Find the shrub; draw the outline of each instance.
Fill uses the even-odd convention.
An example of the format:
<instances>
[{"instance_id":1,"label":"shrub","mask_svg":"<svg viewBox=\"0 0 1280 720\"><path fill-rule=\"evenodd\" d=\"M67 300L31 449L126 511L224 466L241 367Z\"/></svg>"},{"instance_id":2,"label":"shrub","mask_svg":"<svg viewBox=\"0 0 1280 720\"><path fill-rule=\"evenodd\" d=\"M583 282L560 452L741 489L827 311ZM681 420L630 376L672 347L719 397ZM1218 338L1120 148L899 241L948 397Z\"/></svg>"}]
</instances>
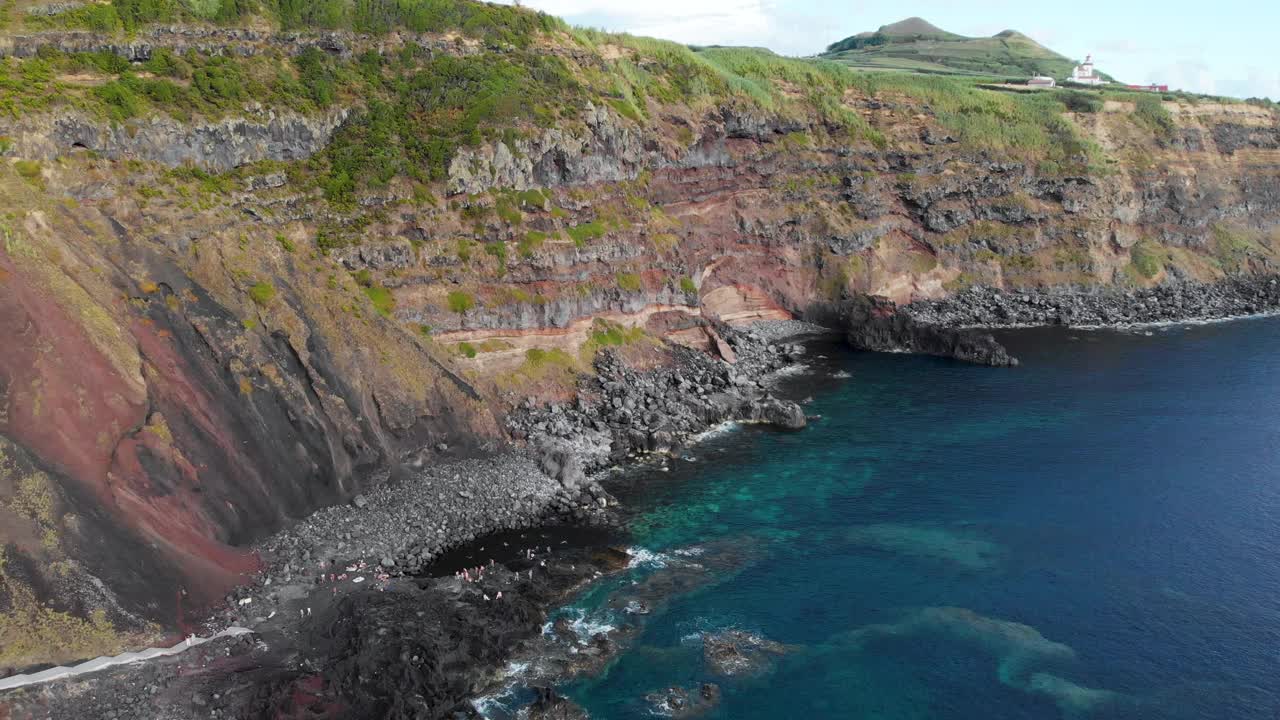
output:
<instances>
[{"instance_id":1,"label":"shrub","mask_svg":"<svg viewBox=\"0 0 1280 720\"><path fill-rule=\"evenodd\" d=\"M517 193L515 197L518 203L521 208L531 208L540 210L545 208L548 199L539 189L531 189Z\"/></svg>"},{"instance_id":2,"label":"shrub","mask_svg":"<svg viewBox=\"0 0 1280 720\"><path fill-rule=\"evenodd\" d=\"M364 288L372 287L373 283L373 278L370 270L365 268L352 273L352 277L358 285Z\"/></svg>"},{"instance_id":3,"label":"shrub","mask_svg":"<svg viewBox=\"0 0 1280 720\"><path fill-rule=\"evenodd\" d=\"M458 343L457 349L458 353L466 358L473 359L477 356L478 352L476 348L471 344L466 342Z\"/></svg>"},{"instance_id":4,"label":"shrub","mask_svg":"<svg viewBox=\"0 0 1280 720\"><path fill-rule=\"evenodd\" d=\"M625 336L620 328L611 326L605 329L594 331L591 336L591 341L597 345L602 347L621 346L625 344L626 340Z\"/></svg>"},{"instance_id":5,"label":"shrub","mask_svg":"<svg viewBox=\"0 0 1280 720\"><path fill-rule=\"evenodd\" d=\"M440 56L396 68L396 77L371 76L372 87L361 91L373 93L362 116L343 125L321 157L327 162L329 179L323 182L330 202L350 202L355 178L367 178L370 184L379 187L398 175L406 175L422 183L447 179L449 164L461 146L475 145L503 134L498 130L529 122L549 128L557 121L560 113L576 107L582 93L579 84L561 58L531 53L503 54L489 53L466 57ZM505 221L519 223L519 210L509 201L499 211Z\"/></svg>"},{"instance_id":6,"label":"shrub","mask_svg":"<svg viewBox=\"0 0 1280 720\"><path fill-rule=\"evenodd\" d=\"M697 294L698 289L694 281L688 277L682 277L680 280L680 289L687 294Z\"/></svg>"},{"instance_id":7,"label":"shrub","mask_svg":"<svg viewBox=\"0 0 1280 720\"><path fill-rule=\"evenodd\" d=\"M460 238L457 242L457 248L456 252L459 260L464 263L470 262L471 258L471 249L474 242L465 238Z\"/></svg>"},{"instance_id":8,"label":"shrub","mask_svg":"<svg viewBox=\"0 0 1280 720\"><path fill-rule=\"evenodd\" d=\"M448 307L451 311L459 314L463 314L472 309L475 304L475 300L473 296L464 291L451 291L448 295L447 299Z\"/></svg>"},{"instance_id":9,"label":"shrub","mask_svg":"<svg viewBox=\"0 0 1280 720\"><path fill-rule=\"evenodd\" d=\"M547 234L539 231L529 231L523 239L518 244L517 249L522 258L530 258L543 244L547 238Z\"/></svg>"},{"instance_id":10,"label":"shrub","mask_svg":"<svg viewBox=\"0 0 1280 720\"><path fill-rule=\"evenodd\" d=\"M315 106L322 108L330 106L336 99L337 89L333 67L326 53L312 45L294 58L294 64L298 71L299 79Z\"/></svg>"},{"instance_id":11,"label":"shrub","mask_svg":"<svg viewBox=\"0 0 1280 720\"><path fill-rule=\"evenodd\" d=\"M598 239L604 237L607 231L604 225L598 219L581 225L568 228L567 232L570 237L578 247L583 247L591 240Z\"/></svg>"},{"instance_id":12,"label":"shrub","mask_svg":"<svg viewBox=\"0 0 1280 720\"><path fill-rule=\"evenodd\" d=\"M1099 113L1103 108L1104 104L1102 99L1091 93L1075 90L1064 90L1059 93L1058 97L1070 112L1085 113Z\"/></svg>"},{"instance_id":13,"label":"shrub","mask_svg":"<svg viewBox=\"0 0 1280 720\"><path fill-rule=\"evenodd\" d=\"M175 168L168 171L168 175L173 181L197 183L201 192L210 195L225 194L231 192L234 188L234 183L230 175L224 174L214 174L192 165L188 165Z\"/></svg>"},{"instance_id":14,"label":"shrub","mask_svg":"<svg viewBox=\"0 0 1280 720\"><path fill-rule=\"evenodd\" d=\"M496 204L496 210L498 217L509 225L518 225L523 222L523 216L519 209L516 208L513 202L504 198L499 200Z\"/></svg>"},{"instance_id":15,"label":"shrub","mask_svg":"<svg viewBox=\"0 0 1280 720\"><path fill-rule=\"evenodd\" d=\"M556 365L570 368L573 364L573 358L566 352L558 348L547 350L536 348L532 348L526 351L526 365L532 369L538 369L550 365Z\"/></svg>"},{"instance_id":16,"label":"shrub","mask_svg":"<svg viewBox=\"0 0 1280 720\"><path fill-rule=\"evenodd\" d=\"M1176 128L1173 118L1161 101L1160 97L1153 95L1145 95L1138 98L1135 104L1135 116L1138 121L1149 129L1159 138L1166 138L1172 135Z\"/></svg>"},{"instance_id":17,"label":"shrub","mask_svg":"<svg viewBox=\"0 0 1280 720\"><path fill-rule=\"evenodd\" d=\"M181 78L189 78L191 73L191 66L183 60L174 55L172 51L166 48L156 48L152 55L143 65L145 70L158 76Z\"/></svg>"},{"instance_id":18,"label":"shrub","mask_svg":"<svg viewBox=\"0 0 1280 720\"><path fill-rule=\"evenodd\" d=\"M1238 271L1244 268L1257 248L1256 244L1244 231L1224 225L1218 224L1212 227L1213 249L1214 255L1224 270L1231 272Z\"/></svg>"},{"instance_id":19,"label":"shrub","mask_svg":"<svg viewBox=\"0 0 1280 720\"><path fill-rule=\"evenodd\" d=\"M365 294L374 306L376 311L381 315L385 317L390 317L395 306L394 296L389 289L381 285L376 285L363 288Z\"/></svg>"},{"instance_id":20,"label":"shrub","mask_svg":"<svg viewBox=\"0 0 1280 720\"><path fill-rule=\"evenodd\" d=\"M1130 252L1133 268L1143 277L1149 279L1154 277L1164 268L1165 254L1158 246L1148 241L1142 241L1131 248Z\"/></svg>"},{"instance_id":21,"label":"shrub","mask_svg":"<svg viewBox=\"0 0 1280 720\"><path fill-rule=\"evenodd\" d=\"M295 243L283 234L277 234L275 239L280 246L288 253L293 253L296 251L296 247Z\"/></svg>"},{"instance_id":22,"label":"shrub","mask_svg":"<svg viewBox=\"0 0 1280 720\"><path fill-rule=\"evenodd\" d=\"M330 250L339 249L343 247L347 244L344 238L330 229L320 229L316 235L316 244L318 249L323 253L327 254Z\"/></svg>"},{"instance_id":23,"label":"shrub","mask_svg":"<svg viewBox=\"0 0 1280 720\"><path fill-rule=\"evenodd\" d=\"M263 281L257 283L250 288L249 295L253 302L260 306L267 306L272 302L276 295L276 288L269 282Z\"/></svg>"},{"instance_id":24,"label":"shrub","mask_svg":"<svg viewBox=\"0 0 1280 720\"><path fill-rule=\"evenodd\" d=\"M16 172L25 179L30 180L35 180L39 178L41 174L41 166L39 162L34 160L18 160L14 165Z\"/></svg>"},{"instance_id":25,"label":"shrub","mask_svg":"<svg viewBox=\"0 0 1280 720\"><path fill-rule=\"evenodd\" d=\"M502 241L485 244L485 252L491 256L495 257L498 262L498 271L500 275L505 274L508 254L506 243Z\"/></svg>"},{"instance_id":26,"label":"shrub","mask_svg":"<svg viewBox=\"0 0 1280 720\"><path fill-rule=\"evenodd\" d=\"M616 281L619 288L628 292L639 292L642 288L642 280L639 274L619 273L616 276Z\"/></svg>"},{"instance_id":27,"label":"shrub","mask_svg":"<svg viewBox=\"0 0 1280 720\"><path fill-rule=\"evenodd\" d=\"M608 100L610 106L622 116L638 124L644 124L644 119L639 109L631 102L627 100L614 98Z\"/></svg>"}]
</instances>

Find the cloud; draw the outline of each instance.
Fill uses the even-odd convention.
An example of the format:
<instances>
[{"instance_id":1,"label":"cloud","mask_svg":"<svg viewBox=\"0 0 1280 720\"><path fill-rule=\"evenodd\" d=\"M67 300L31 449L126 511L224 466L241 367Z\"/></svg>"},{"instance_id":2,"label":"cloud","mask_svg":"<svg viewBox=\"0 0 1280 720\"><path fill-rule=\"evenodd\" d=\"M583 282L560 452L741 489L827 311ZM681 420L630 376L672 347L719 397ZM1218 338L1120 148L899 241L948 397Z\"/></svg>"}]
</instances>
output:
<instances>
[{"instance_id":1,"label":"cloud","mask_svg":"<svg viewBox=\"0 0 1280 720\"><path fill-rule=\"evenodd\" d=\"M954 0L916 0L909 11L885 0L847 0L843 3L788 0L522 0L523 5L564 18L572 24L702 45L711 44L761 46L786 55L803 56L817 53L830 42L910 13L938 20L946 28L973 35L987 35L1005 28L1006 19L995 23L989 18L1005 18L1016 27L1021 20L1029 35L1048 47L1081 60L1086 53L1095 53L1103 70L1129 82L1160 83L1202 93L1280 97L1280 71L1254 64L1257 59L1227 52L1206 56L1202 44L1181 37L1138 33L1136 40L1124 26L1082 26L1075 22L1052 24L1053 12L1025 12L1025 4L1007 0L983 0L974 4L979 11L956 17Z\"/></svg>"},{"instance_id":2,"label":"cloud","mask_svg":"<svg viewBox=\"0 0 1280 720\"><path fill-rule=\"evenodd\" d=\"M1265 97L1275 101L1280 101L1280 71L1274 68L1266 69L1252 65L1246 72L1246 80L1242 85L1250 89L1239 94L1246 95Z\"/></svg>"},{"instance_id":3,"label":"cloud","mask_svg":"<svg viewBox=\"0 0 1280 720\"><path fill-rule=\"evenodd\" d=\"M1171 64L1152 68L1146 75L1146 82L1166 84L1175 89L1180 89L1207 94L1218 94L1218 89L1214 74L1206 62L1196 59L1184 59Z\"/></svg>"}]
</instances>

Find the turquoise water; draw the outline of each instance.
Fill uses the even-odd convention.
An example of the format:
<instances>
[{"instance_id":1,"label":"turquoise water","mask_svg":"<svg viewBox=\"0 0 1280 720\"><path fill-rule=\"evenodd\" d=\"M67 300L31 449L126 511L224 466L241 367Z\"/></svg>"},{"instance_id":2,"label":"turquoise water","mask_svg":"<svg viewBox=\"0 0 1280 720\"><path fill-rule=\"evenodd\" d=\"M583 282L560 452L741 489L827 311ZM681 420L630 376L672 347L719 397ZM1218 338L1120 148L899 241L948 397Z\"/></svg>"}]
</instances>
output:
<instances>
[{"instance_id":1,"label":"turquoise water","mask_svg":"<svg viewBox=\"0 0 1280 720\"><path fill-rule=\"evenodd\" d=\"M1266 319L1141 333L1022 331L1004 338L1024 364L1017 370L994 370L927 358L853 353L823 346L813 374L790 379L785 390L823 418L803 433L788 434L743 428L710 439L665 472L650 472L628 500L637 509L634 545L661 555L590 593L572 610L604 624L643 623L637 638L605 675L562 688L598 719L653 717L646 692L716 681L724 695L712 718L974 718L1280 718L1280 319ZM764 674L745 679L717 678L703 661L700 633L742 629L789 646ZM651 615L627 616L605 601L679 566L703 576L664 600L651 598Z\"/></svg>"}]
</instances>

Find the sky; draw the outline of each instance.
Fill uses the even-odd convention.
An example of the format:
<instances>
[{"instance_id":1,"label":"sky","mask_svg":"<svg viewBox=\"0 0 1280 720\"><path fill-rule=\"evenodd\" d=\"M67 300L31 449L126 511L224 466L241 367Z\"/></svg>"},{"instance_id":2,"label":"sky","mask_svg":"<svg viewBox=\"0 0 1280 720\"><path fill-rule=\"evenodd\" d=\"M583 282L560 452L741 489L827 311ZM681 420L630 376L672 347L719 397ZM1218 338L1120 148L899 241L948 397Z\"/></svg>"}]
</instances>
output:
<instances>
[{"instance_id":1,"label":"sky","mask_svg":"<svg viewBox=\"0 0 1280 720\"><path fill-rule=\"evenodd\" d=\"M811 56L836 40L916 15L947 31L972 36L986 36L1011 28L1022 32L1050 48L1077 61L1091 52L1100 70L1126 82L1167 84L1178 89L1237 97L1269 97L1280 102L1280 2L1261 0L1125 0L1042 3L1031 0L844 0L581 0L521 0L523 4L564 18L573 24L670 39L684 43L763 46L785 55Z\"/></svg>"}]
</instances>

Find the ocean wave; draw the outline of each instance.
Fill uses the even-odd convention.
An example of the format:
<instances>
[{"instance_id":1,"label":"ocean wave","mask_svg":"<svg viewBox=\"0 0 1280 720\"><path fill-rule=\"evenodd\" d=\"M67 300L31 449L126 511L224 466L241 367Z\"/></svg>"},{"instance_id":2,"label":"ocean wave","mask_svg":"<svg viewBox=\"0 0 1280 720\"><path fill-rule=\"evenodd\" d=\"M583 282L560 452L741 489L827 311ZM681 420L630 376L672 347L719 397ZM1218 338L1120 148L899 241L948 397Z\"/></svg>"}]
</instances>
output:
<instances>
[{"instance_id":1,"label":"ocean wave","mask_svg":"<svg viewBox=\"0 0 1280 720\"><path fill-rule=\"evenodd\" d=\"M608 615L588 616L586 609L571 608L567 612L569 619L569 627L577 637L580 644L587 645L596 635L614 633L618 629L613 623L613 618ZM554 627L558 618L546 622L542 628L542 635L549 637L555 634Z\"/></svg>"},{"instance_id":2,"label":"ocean wave","mask_svg":"<svg viewBox=\"0 0 1280 720\"><path fill-rule=\"evenodd\" d=\"M486 720L504 720L515 717L512 706L514 698L510 687L497 693L472 699L471 704L478 715Z\"/></svg>"},{"instance_id":3,"label":"ocean wave","mask_svg":"<svg viewBox=\"0 0 1280 720\"><path fill-rule=\"evenodd\" d=\"M672 717L676 714L674 710L666 699L654 702L649 709L649 715L656 717Z\"/></svg>"},{"instance_id":4,"label":"ocean wave","mask_svg":"<svg viewBox=\"0 0 1280 720\"><path fill-rule=\"evenodd\" d=\"M692 436L691 441L696 443L729 434L736 431L741 427L741 423L736 421L726 421Z\"/></svg>"},{"instance_id":5,"label":"ocean wave","mask_svg":"<svg viewBox=\"0 0 1280 720\"><path fill-rule=\"evenodd\" d=\"M662 553L651 551L644 548L633 547L626 550L631 559L628 565L629 568L655 568L660 569L666 567L670 559L669 555Z\"/></svg>"},{"instance_id":6,"label":"ocean wave","mask_svg":"<svg viewBox=\"0 0 1280 720\"><path fill-rule=\"evenodd\" d=\"M769 378L778 378L809 373L814 370L810 365L802 363L794 363L775 371L769 375Z\"/></svg>"},{"instance_id":7,"label":"ocean wave","mask_svg":"<svg viewBox=\"0 0 1280 720\"><path fill-rule=\"evenodd\" d=\"M680 636L679 645L685 646L702 645L705 634L705 631L697 631Z\"/></svg>"},{"instance_id":8,"label":"ocean wave","mask_svg":"<svg viewBox=\"0 0 1280 720\"><path fill-rule=\"evenodd\" d=\"M490 694L471 699L471 703L477 714L486 720L511 720L524 716L523 708L527 703L528 689L524 682L530 672L534 667L530 661L511 661L499 674L498 678L502 686Z\"/></svg>"},{"instance_id":9,"label":"ocean wave","mask_svg":"<svg viewBox=\"0 0 1280 720\"><path fill-rule=\"evenodd\" d=\"M618 628L606 619L584 617L574 621L570 625L579 638L582 644L588 644L592 638L598 635L612 633Z\"/></svg>"}]
</instances>

